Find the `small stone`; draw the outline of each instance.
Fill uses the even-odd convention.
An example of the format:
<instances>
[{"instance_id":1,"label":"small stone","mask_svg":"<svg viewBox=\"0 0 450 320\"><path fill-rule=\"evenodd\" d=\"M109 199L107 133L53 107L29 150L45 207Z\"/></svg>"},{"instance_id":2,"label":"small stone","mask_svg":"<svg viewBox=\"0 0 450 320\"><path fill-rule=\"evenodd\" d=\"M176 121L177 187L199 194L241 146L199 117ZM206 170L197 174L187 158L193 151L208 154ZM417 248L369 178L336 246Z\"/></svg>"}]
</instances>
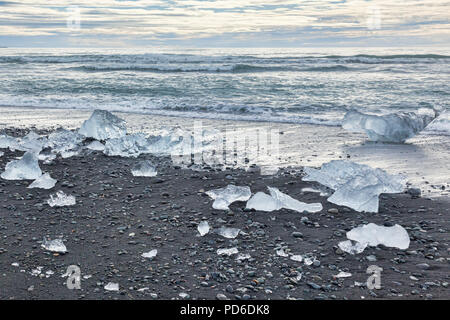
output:
<instances>
[{"instance_id":1,"label":"small stone","mask_svg":"<svg viewBox=\"0 0 450 320\"><path fill-rule=\"evenodd\" d=\"M329 213L334 214L338 214L339 212L340 211L336 208L331 208L327 210L328 212Z\"/></svg>"}]
</instances>

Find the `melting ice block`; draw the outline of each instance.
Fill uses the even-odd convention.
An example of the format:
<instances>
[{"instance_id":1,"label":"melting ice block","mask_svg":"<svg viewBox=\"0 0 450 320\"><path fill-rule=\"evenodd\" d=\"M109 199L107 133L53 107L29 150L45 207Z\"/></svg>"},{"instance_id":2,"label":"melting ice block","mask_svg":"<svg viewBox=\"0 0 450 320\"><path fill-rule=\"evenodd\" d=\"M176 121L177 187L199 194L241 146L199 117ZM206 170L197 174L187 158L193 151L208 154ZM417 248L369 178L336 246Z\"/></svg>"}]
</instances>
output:
<instances>
[{"instance_id":1,"label":"melting ice block","mask_svg":"<svg viewBox=\"0 0 450 320\"><path fill-rule=\"evenodd\" d=\"M88 145L87 146L88 149L96 151L103 151L105 149L105 145L100 142L95 140Z\"/></svg>"},{"instance_id":2,"label":"melting ice block","mask_svg":"<svg viewBox=\"0 0 450 320\"><path fill-rule=\"evenodd\" d=\"M373 223L369 223L369 224L357 227L351 230L346 234L348 239L355 241L363 245L366 244L370 246L376 246L381 244L387 247L393 247L398 248L403 250L408 248L410 243L410 239L408 234L406 230L401 226L397 224L391 227L380 226Z\"/></svg>"},{"instance_id":3,"label":"melting ice block","mask_svg":"<svg viewBox=\"0 0 450 320\"><path fill-rule=\"evenodd\" d=\"M131 171L133 176L152 177L156 176L157 172L155 167L150 160L144 160L139 162L133 167Z\"/></svg>"},{"instance_id":4,"label":"melting ice block","mask_svg":"<svg viewBox=\"0 0 450 320\"><path fill-rule=\"evenodd\" d=\"M352 242L351 240L347 240L345 241L339 242L338 247L343 251L347 253L349 253L353 255L356 254L358 254L364 251L364 250L367 246L367 243L361 244L363 243L356 242Z\"/></svg>"},{"instance_id":5,"label":"melting ice block","mask_svg":"<svg viewBox=\"0 0 450 320\"><path fill-rule=\"evenodd\" d=\"M16 140L17 141L12 147L17 150L25 151L29 151L35 153L39 153L44 147L47 143L47 139L46 137L42 137L34 132L32 131L25 136Z\"/></svg>"},{"instance_id":6,"label":"melting ice block","mask_svg":"<svg viewBox=\"0 0 450 320\"><path fill-rule=\"evenodd\" d=\"M6 164L5 171L1 174L1 178L8 180L33 180L38 178L43 174L39 166L38 161L37 155L31 152L26 152L20 160L14 160Z\"/></svg>"},{"instance_id":7,"label":"melting ice block","mask_svg":"<svg viewBox=\"0 0 450 320\"><path fill-rule=\"evenodd\" d=\"M236 201L247 201L251 196L251 189L247 186L236 186L231 184L226 187L208 191L205 193L210 197L215 200L213 204L213 209L224 210L229 210L228 206L232 203Z\"/></svg>"},{"instance_id":8,"label":"melting ice block","mask_svg":"<svg viewBox=\"0 0 450 320\"><path fill-rule=\"evenodd\" d=\"M271 195L270 196L264 193L260 192L256 193L247 203L246 208L251 209L262 211L268 211L268 212L284 208L300 212L320 212L323 208L320 203L313 203L309 204L301 202L293 198L288 195L283 193L276 188L268 187L269 191Z\"/></svg>"},{"instance_id":9,"label":"melting ice block","mask_svg":"<svg viewBox=\"0 0 450 320\"><path fill-rule=\"evenodd\" d=\"M334 160L323 165L321 169L304 168L306 175L303 179L305 181L316 181L336 191L328 198L328 202L349 207L357 211L374 212L378 212L378 196L382 193L398 193L403 192L405 185L405 177L394 175L390 175L381 169L374 169L369 166L343 160Z\"/></svg>"},{"instance_id":10,"label":"melting ice block","mask_svg":"<svg viewBox=\"0 0 450 320\"><path fill-rule=\"evenodd\" d=\"M143 133L135 133L137 134L127 135L120 138L115 138L107 140L105 145L104 154L110 156L133 157L137 157L143 153L149 153L150 144L146 137Z\"/></svg>"},{"instance_id":11,"label":"melting ice block","mask_svg":"<svg viewBox=\"0 0 450 320\"><path fill-rule=\"evenodd\" d=\"M75 197L70 195L66 195L63 191L59 191L54 195L50 195L50 199L46 200L50 207L59 206L67 206L74 205L76 202Z\"/></svg>"},{"instance_id":12,"label":"melting ice block","mask_svg":"<svg viewBox=\"0 0 450 320\"><path fill-rule=\"evenodd\" d=\"M35 188L50 189L54 187L57 181L56 179L51 178L50 174L49 173L45 173L32 182L27 188Z\"/></svg>"},{"instance_id":13,"label":"melting ice block","mask_svg":"<svg viewBox=\"0 0 450 320\"><path fill-rule=\"evenodd\" d=\"M8 135L3 134L1 135L0 136L0 148L2 148L7 149L5 148L15 149L14 146L15 146L17 142L15 138Z\"/></svg>"},{"instance_id":14,"label":"melting ice block","mask_svg":"<svg viewBox=\"0 0 450 320\"><path fill-rule=\"evenodd\" d=\"M77 152L81 148L81 144L84 139L85 138L76 132L73 132L69 130L63 129L59 129L48 135L48 141L46 147L51 148L53 153L58 153L65 154L66 156L70 154L70 152Z\"/></svg>"},{"instance_id":15,"label":"melting ice block","mask_svg":"<svg viewBox=\"0 0 450 320\"><path fill-rule=\"evenodd\" d=\"M66 247L61 239L48 240L45 238L44 238L41 246L46 250L53 252L62 253L66 253L67 251Z\"/></svg>"},{"instance_id":16,"label":"melting ice block","mask_svg":"<svg viewBox=\"0 0 450 320\"><path fill-rule=\"evenodd\" d=\"M240 229L236 228L222 227L218 229L217 228L216 233L219 234L219 235L229 239L233 239L237 237L240 231Z\"/></svg>"},{"instance_id":17,"label":"melting ice block","mask_svg":"<svg viewBox=\"0 0 450 320\"><path fill-rule=\"evenodd\" d=\"M431 110L427 111L420 109L418 113L410 112L406 112L395 114L390 114L379 116L366 114L356 111L349 111L344 117L342 127L347 130L353 132L359 132L366 133L370 141L402 143L407 139L412 137L424 129L436 116L435 112Z\"/></svg>"},{"instance_id":18,"label":"melting ice block","mask_svg":"<svg viewBox=\"0 0 450 320\"><path fill-rule=\"evenodd\" d=\"M207 234L209 233L210 227L208 222L207 221L204 221L200 222L197 228L198 231L202 237Z\"/></svg>"},{"instance_id":19,"label":"melting ice block","mask_svg":"<svg viewBox=\"0 0 450 320\"><path fill-rule=\"evenodd\" d=\"M109 282L108 284L104 286L104 289L108 291L119 291L119 284L117 283Z\"/></svg>"},{"instance_id":20,"label":"melting ice block","mask_svg":"<svg viewBox=\"0 0 450 320\"><path fill-rule=\"evenodd\" d=\"M230 256L234 254L236 254L238 253L238 249L235 247L231 248L225 249L218 249L217 252L218 255L226 255Z\"/></svg>"},{"instance_id":21,"label":"melting ice block","mask_svg":"<svg viewBox=\"0 0 450 320\"><path fill-rule=\"evenodd\" d=\"M446 135L450 135L450 112L445 112L441 114L435 119L425 128L425 132L428 133L442 134Z\"/></svg>"},{"instance_id":22,"label":"melting ice block","mask_svg":"<svg viewBox=\"0 0 450 320\"><path fill-rule=\"evenodd\" d=\"M157 249L154 249L150 251L142 254L142 257L146 258L150 258L150 259L154 258L157 254Z\"/></svg>"},{"instance_id":23,"label":"melting ice block","mask_svg":"<svg viewBox=\"0 0 450 320\"><path fill-rule=\"evenodd\" d=\"M84 136L93 138L97 140L105 140L114 138L118 138L122 137L126 135L126 122L122 119L105 110L94 110L90 118L83 123L78 132Z\"/></svg>"}]
</instances>

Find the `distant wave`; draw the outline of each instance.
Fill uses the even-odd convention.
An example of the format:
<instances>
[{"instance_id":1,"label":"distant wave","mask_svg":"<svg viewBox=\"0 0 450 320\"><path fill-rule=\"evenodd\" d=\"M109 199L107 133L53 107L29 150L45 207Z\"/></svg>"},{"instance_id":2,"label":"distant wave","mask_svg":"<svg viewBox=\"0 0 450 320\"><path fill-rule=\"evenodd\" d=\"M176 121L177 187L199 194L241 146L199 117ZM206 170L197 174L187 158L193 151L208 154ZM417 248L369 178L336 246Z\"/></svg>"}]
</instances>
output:
<instances>
[{"instance_id":1,"label":"distant wave","mask_svg":"<svg viewBox=\"0 0 450 320\"><path fill-rule=\"evenodd\" d=\"M322 72L341 71L345 71L356 70L353 68L348 67L341 65L336 65L332 66L326 66L312 67L304 69L302 70L305 71L317 71Z\"/></svg>"}]
</instances>

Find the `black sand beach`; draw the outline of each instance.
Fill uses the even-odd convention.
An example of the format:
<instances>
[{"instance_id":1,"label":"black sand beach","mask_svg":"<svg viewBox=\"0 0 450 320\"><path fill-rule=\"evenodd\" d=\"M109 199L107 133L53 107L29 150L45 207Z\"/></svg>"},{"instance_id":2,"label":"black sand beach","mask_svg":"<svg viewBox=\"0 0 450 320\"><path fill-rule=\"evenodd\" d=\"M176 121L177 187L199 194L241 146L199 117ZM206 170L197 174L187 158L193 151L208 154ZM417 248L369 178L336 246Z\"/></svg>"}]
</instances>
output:
<instances>
[{"instance_id":1,"label":"black sand beach","mask_svg":"<svg viewBox=\"0 0 450 320\"><path fill-rule=\"evenodd\" d=\"M168 157L141 156L137 159L108 157L99 152L92 152L66 159L57 158L51 165L40 164L42 170L59 181L52 190L28 189L29 181L0 181L0 227L2 239L0 246L0 299L334 299L449 299L449 197L415 198L406 193L381 195L379 213L360 213L328 203L325 198L314 192L302 193L301 188L318 186L313 183L303 182L301 169L284 168L276 176L261 176L257 169L246 171L236 169L220 170L209 168L199 171L174 167ZM266 191L268 185L304 202L321 202L324 208L321 212L304 214L284 209L270 213L244 210L245 202L234 202L229 212L212 209L212 201L204 192L230 184L249 186L253 192ZM370 222L388 226L400 223L406 229L411 239L410 247L405 251L381 246L366 248L364 252L354 256L341 252L336 245L346 239L345 232L361 224ZM211 232L203 237L198 236L197 224L206 219L212 227L231 226L244 231L234 239L226 239ZM132 176L130 168L140 159L150 159L157 165L158 176L149 178ZM59 189L76 197L76 205L52 209L45 201ZM320 262L309 266L277 255L275 250L282 247L295 254L313 253ZM54 239L61 236L68 250L67 254L52 254L40 247L44 235ZM80 290L68 290L64 275L69 265L79 265L82 279ZM381 266L381 290L369 290L365 284L369 275L365 270L371 265ZM235 256L218 256L216 249L238 247L239 253L251 255L249 260L237 261ZM5 154L0 158L0 167L23 153L3 150ZM119 283L119 292L105 291L104 286L110 282ZM140 255L153 249L158 249L157 256L151 260ZM341 271L350 272L352 277L340 279L333 278ZM8 129L7 134L23 135L22 130ZM39 273L32 274L37 267L42 267Z\"/></svg>"}]
</instances>

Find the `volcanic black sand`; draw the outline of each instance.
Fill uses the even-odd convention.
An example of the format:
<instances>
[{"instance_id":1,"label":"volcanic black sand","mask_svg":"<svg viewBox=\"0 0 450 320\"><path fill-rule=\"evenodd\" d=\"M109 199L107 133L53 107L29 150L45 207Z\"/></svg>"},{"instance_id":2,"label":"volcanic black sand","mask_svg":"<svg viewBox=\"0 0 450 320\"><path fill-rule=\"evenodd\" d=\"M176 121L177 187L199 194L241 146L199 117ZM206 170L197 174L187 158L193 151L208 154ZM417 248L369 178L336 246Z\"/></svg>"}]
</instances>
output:
<instances>
[{"instance_id":1,"label":"volcanic black sand","mask_svg":"<svg viewBox=\"0 0 450 320\"><path fill-rule=\"evenodd\" d=\"M381 195L379 213L361 213L329 203L317 193L300 191L305 187L318 187L313 183L303 182L301 169L284 169L274 176L261 176L257 169L247 171L235 169L221 170L209 168L199 171L173 166L170 158L142 156L136 159L104 156L101 152L86 152L81 155L65 159L58 158L48 165L40 163L40 168L59 181L52 190L26 189L32 181L0 181L0 299L261 299L449 299L449 198L414 198L408 194ZM229 212L212 209L212 201L204 192L230 184L250 186L253 193L267 190L268 185L304 202L321 202L325 208L319 213L300 213L284 209L268 213L243 210L246 202L234 202ZM388 226L398 223L406 228L411 239L410 247L405 251L381 246L366 248L364 252L354 256L341 252L336 245L346 239L345 232L361 224L370 222ZM234 239L227 239L211 232L203 237L198 236L197 226L201 220L207 220L212 228L227 226L239 228L244 232ZM133 177L129 169L140 159L149 159L157 165L157 177ZM76 197L76 204L68 207L50 207L45 201L59 189ZM80 290L69 290L63 276L70 264L80 266L82 279ZM275 250L282 247L294 254L314 254L320 262L309 266L277 255ZM56 254L44 250L41 245L44 236L54 239L61 236L68 250L67 254ZM371 265L381 266L381 289L370 290L365 286L368 275L365 270ZM237 261L236 256L218 256L216 249L238 247L239 253L251 255L249 260ZM0 159L0 168L23 153L4 150L5 154ZM119 283L119 292L105 291L104 286L110 282ZM140 255L153 249L159 250L154 259L145 259ZM352 277L341 279L333 278L341 271L350 272Z\"/></svg>"}]
</instances>

